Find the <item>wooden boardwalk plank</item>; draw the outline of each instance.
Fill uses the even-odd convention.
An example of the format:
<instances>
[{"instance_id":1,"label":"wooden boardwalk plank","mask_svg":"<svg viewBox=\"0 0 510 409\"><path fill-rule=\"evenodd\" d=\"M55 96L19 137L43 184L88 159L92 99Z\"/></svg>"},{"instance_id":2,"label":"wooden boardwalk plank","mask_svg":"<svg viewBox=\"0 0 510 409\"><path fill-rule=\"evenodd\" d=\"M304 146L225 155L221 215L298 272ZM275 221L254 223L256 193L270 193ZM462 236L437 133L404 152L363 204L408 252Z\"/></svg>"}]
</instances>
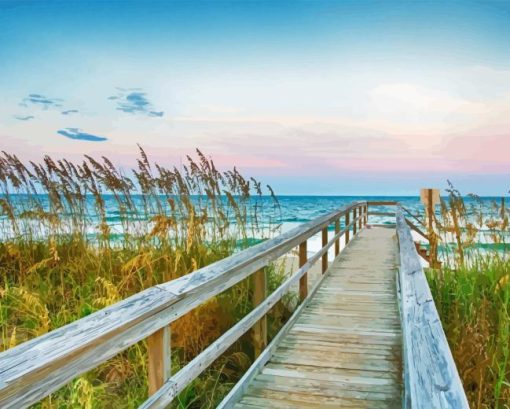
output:
<instances>
[{"instance_id":1,"label":"wooden boardwalk plank","mask_svg":"<svg viewBox=\"0 0 510 409\"><path fill-rule=\"evenodd\" d=\"M250 382L244 394L233 407L239 408L313 408L317 407L334 408L402 408L401 327L396 288L397 256L397 246L394 229L375 227L362 230L329 268L328 275L286 334L282 338L268 362Z\"/></svg>"}]
</instances>

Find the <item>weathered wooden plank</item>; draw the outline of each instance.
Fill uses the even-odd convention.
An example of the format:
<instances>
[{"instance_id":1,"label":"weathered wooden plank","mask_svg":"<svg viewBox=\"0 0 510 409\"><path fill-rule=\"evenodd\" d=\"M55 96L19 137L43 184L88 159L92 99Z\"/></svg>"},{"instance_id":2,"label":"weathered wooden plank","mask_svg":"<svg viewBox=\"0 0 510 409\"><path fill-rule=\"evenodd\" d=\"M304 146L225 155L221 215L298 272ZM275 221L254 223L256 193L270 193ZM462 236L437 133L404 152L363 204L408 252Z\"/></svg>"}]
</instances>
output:
<instances>
[{"instance_id":1,"label":"weathered wooden plank","mask_svg":"<svg viewBox=\"0 0 510 409\"><path fill-rule=\"evenodd\" d=\"M326 355L311 353L299 356L293 354L283 353L278 351L272 356L271 361L275 363L282 363L311 366L315 365L319 362L323 362L328 359L327 366L331 368L336 368L371 371L378 371L400 373L399 368L396 368L393 361L376 360L372 358L368 361L347 355L344 357L337 357L333 360L329 360Z\"/></svg>"},{"instance_id":2,"label":"weathered wooden plank","mask_svg":"<svg viewBox=\"0 0 510 409\"><path fill-rule=\"evenodd\" d=\"M350 408L364 408L381 409L391 407L395 408L395 406L388 406L389 401L370 401L351 398L327 395L311 394L300 391L290 391L285 388L271 388L265 389L262 387L252 387L248 392L241 402L264 402L267 408L290 408L294 409L299 408Z\"/></svg>"},{"instance_id":3,"label":"weathered wooden plank","mask_svg":"<svg viewBox=\"0 0 510 409\"><path fill-rule=\"evenodd\" d=\"M320 334L320 338L323 342L326 340L340 344L347 342L355 342L361 344L386 345L393 346L397 346L401 344L401 336L394 336L388 337L387 334L380 335L375 333L357 333L350 331L341 331L336 333L330 333L324 332ZM293 327L289 332L292 336L307 337L317 340L319 338L316 333L305 327L297 328Z\"/></svg>"},{"instance_id":4,"label":"weathered wooden plank","mask_svg":"<svg viewBox=\"0 0 510 409\"><path fill-rule=\"evenodd\" d=\"M290 377L279 377L261 374L252 383L252 388L292 393L300 393L312 396L343 398L365 401L390 401L395 399L394 392L376 391L366 388L364 388L369 390L358 390L354 388L348 388L345 383L328 381L324 380L319 381L308 379L304 383L302 379L298 379Z\"/></svg>"},{"instance_id":5,"label":"weathered wooden plank","mask_svg":"<svg viewBox=\"0 0 510 409\"><path fill-rule=\"evenodd\" d=\"M302 350L306 349L326 352L332 350L343 353L349 352L358 353L363 353L367 352L373 354L384 356L388 356L388 352L393 351L394 347L391 345L369 344L365 343L365 344L350 342L335 343L331 342L324 342L321 338L313 340L299 337L292 340L285 339L280 342L280 346L284 348L293 348L296 350Z\"/></svg>"},{"instance_id":6,"label":"weathered wooden plank","mask_svg":"<svg viewBox=\"0 0 510 409\"><path fill-rule=\"evenodd\" d=\"M244 397L240 404L249 404L266 409L310 409L308 408L316 409L317 407L324 408L351 408L356 409L367 408L366 404L343 398L325 397L310 396L306 394L294 393L290 394L285 392L266 390L258 390L254 389L252 393Z\"/></svg>"},{"instance_id":7,"label":"weathered wooden plank","mask_svg":"<svg viewBox=\"0 0 510 409\"><path fill-rule=\"evenodd\" d=\"M305 365L287 364L268 362L265 368L269 368L278 369L283 368L302 372L308 374L317 374L323 376L342 377L342 378L364 380L362 381L368 384L374 384L378 385L380 381L387 386L391 385L396 387L400 387L400 375L401 374L381 371L365 370L357 370L342 368L334 368L327 366L313 365L309 366Z\"/></svg>"},{"instance_id":8,"label":"weathered wooden plank","mask_svg":"<svg viewBox=\"0 0 510 409\"><path fill-rule=\"evenodd\" d=\"M298 376L299 372L295 371L290 374L288 372L283 374L269 374L264 370L257 378L252 385L256 388L260 388L292 392L300 392L312 395L326 396L364 400L392 400L399 394L400 390L392 385L393 387L387 385L383 387L371 384L354 384L348 381L322 377L316 380L312 377Z\"/></svg>"},{"instance_id":9,"label":"weathered wooden plank","mask_svg":"<svg viewBox=\"0 0 510 409\"><path fill-rule=\"evenodd\" d=\"M307 379L318 381L334 382L335 385L360 391L369 390L373 390L381 392L390 392L394 394L400 393L400 389L391 378L371 378L364 376L349 376L332 373L320 372L316 370L309 370L316 367L298 366L294 366L294 368L289 368L284 365L272 364L272 367L266 367L262 370L262 374L283 377L306 380Z\"/></svg>"},{"instance_id":10,"label":"weathered wooden plank","mask_svg":"<svg viewBox=\"0 0 510 409\"><path fill-rule=\"evenodd\" d=\"M402 323L404 346L405 408L468 408L468 402L450 350L424 273L419 260L409 228L401 209L397 208L397 229L400 251L400 270L399 274L401 294Z\"/></svg>"},{"instance_id":11,"label":"weathered wooden plank","mask_svg":"<svg viewBox=\"0 0 510 409\"><path fill-rule=\"evenodd\" d=\"M378 365L394 367L394 362L395 358L390 354L374 353L374 351L370 350L349 349L349 350L322 347L312 348L301 348L295 345L290 346L286 345L280 345L274 356L280 356L283 358L292 358L296 356L301 358L306 356L306 359L316 359L316 362L323 366L329 366L332 364L325 364L321 363L321 359L327 358L328 360L332 360L336 363L343 363L341 362L352 363L358 365L361 360L369 361L367 366L362 369L373 369L378 366L371 367L372 364ZM360 368L351 368L355 370Z\"/></svg>"}]
</instances>

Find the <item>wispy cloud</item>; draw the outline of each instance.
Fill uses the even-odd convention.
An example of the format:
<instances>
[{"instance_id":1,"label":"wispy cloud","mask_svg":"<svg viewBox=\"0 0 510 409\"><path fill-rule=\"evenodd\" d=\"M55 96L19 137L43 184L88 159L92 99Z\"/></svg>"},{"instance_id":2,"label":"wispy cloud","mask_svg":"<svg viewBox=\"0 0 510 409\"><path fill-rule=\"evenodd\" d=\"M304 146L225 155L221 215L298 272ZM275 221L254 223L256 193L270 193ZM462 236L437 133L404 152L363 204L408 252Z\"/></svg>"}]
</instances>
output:
<instances>
[{"instance_id":1,"label":"wispy cloud","mask_svg":"<svg viewBox=\"0 0 510 409\"><path fill-rule=\"evenodd\" d=\"M34 119L34 116L30 115L25 116L21 116L17 115L19 116L14 116L15 119L22 121L28 121Z\"/></svg>"},{"instance_id":2,"label":"wispy cloud","mask_svg":"<svg viewBox=\"0 0 510 409\"><path fill-rule=\"evenodd\" d=\"M149 101L145 92L139 88L117 88L117 94L109 97L108 99L111 100L116 101L117 107L116 109L123 112L133 114L140 114L152 117L162 117L165 113L162 111L155 111L150 101Z\"/></svg>"},{"instance_id":3,"label":"wispy cloud","mask_svg":"<svg viewBox=\"0 0 510 409\"><path fill-rule=\"evenodd\" d=\"M38 106L44 109L53 108L58 108L62 107L62 99L56 98L50 98L40 94L30 94L24 98L19 105L25 107L34 106Z\"/></svg>"},{"instance_id":4,"label":"wispy cloud","mask_svg":"<svg viewBox=\"0 0 510 409\"><path fill-rule=\"evenodd\" d=\"M84 132L77 128L66 128L61 130L57 131L57 133L71 139L78 140L97 142L106 141L107 139L106 137L100 136L95 135Z\"/></svg>"},{"instance_id":5,"label":"wispy cloud","mask_svg":"<svg viewBox=\"0 0 510 409\"><path fill-rule=\"evenodd\" d=\"M66 115L75 114L73 113L78 113L79 111L75 109L71 109L69 110L65 110L61 112L61 114Z\"/></svg>"}]
</instances>

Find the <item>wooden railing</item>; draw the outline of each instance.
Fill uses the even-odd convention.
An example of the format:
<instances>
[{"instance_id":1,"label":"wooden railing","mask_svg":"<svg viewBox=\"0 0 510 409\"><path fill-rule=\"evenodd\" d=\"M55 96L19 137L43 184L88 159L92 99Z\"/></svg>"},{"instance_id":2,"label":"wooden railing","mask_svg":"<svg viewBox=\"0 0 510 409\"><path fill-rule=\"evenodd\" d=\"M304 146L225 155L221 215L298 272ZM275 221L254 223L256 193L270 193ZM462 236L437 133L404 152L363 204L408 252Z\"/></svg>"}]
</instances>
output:
<instances>
[{"instance_id":1,"label":"wooden railing","mask_svg":"<svg viewBox=\"0 0 510 409\"><path fill-rule=\"evenodd\" d=\"M403 337L404 386L405 396L404 407L409 409L442 408L451 408L458 409L469 408L466 396L434 303L409 227L409 222L404 216L402 208L398 205L396 213L396 225L399 244L400 265L399 276L400 301Z\"/></svg>"},{"instance_id":2,"label":"wooden railing","mask_svg":"<svg viewBox=\"0 0 510 409\"><path fill-rule=\"evenodd\" d=\"M105 309L6 351L0 354L0 408L26 407L40 400L81 374L96 367L141 340L148 338L148 373L150 397L141 407L146 408L157 408L164 407L242 335L252 328L255 352L260 354L267 345L266 314L294 284L299 283L299 293L302 301L308 298L307 272L320 258L323 274L328 266L327 251L334 245L336 256L340 251L340 238L345 235L345 244L368 223L368 202L356 202L297 227L285 233L175 280L149 288ZM253 301L256 306L252 311L174 375L170 375L170 324L208 299L222 292L250 276L254 279ZM290 251L299 246L299 269L289 277L271 294L267 296L265 267ZM322 249L309 258L307 254L307 239L321 231ZM334 223L335 235L328 241L328 227ZM344 229L340 228L340 218L345 218Z\"/></svg>"}]
</instances>

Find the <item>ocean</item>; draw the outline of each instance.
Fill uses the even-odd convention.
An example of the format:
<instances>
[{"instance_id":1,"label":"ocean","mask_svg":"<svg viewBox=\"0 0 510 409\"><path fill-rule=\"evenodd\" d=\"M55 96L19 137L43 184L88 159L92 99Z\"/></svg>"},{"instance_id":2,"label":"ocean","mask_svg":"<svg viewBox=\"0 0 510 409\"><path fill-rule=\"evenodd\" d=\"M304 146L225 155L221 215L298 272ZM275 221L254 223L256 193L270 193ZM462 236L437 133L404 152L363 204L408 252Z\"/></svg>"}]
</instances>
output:
<instances>
[{"instance_id":1,"label":"ocean","mask_svg":"<svg viewBox=\"0 0 510 409\"><path fill-rule=\"evenodd\" d=\"M278 206L274 205L273 199L269 196L254 197L260 207L259 218L267 226L278 227L274 233L283 232L356 201L396 201L400 203L412 213L416 215L423 215L424 209L419 196L278 196ZM103 195L106 221L110 226L113 233L121 231L122 220L126 215L121 215L118 208L118 203L114 196ZM87 228L91 236L96 235L99 217L95 216L94 197L86 200L88 209L86 212L90 218ZM492 197L482 197L482 202L486 213L497 212L497 208L502 198ZM379 224L394 223L394 218L375 216L370 216L369 222ZM143 224L148 222L147 216L139 217L145 212L137 212L130 218L130 222ZM18 195L9 199L18 203L20 208L26 208L27 202L27 197L23 195ZM309 240L309 251L317 251L320 247L320 238L316 236ZM132 198L137 208L144 206L143 196L133 194ZM394 210L394 206L378 206L374 211L390 212ZM39 195L38 200L45 208L48 201L46 195ZM476 202L472 197L468 196L464 198L467 207ZM13 232L8 229L0 229L3 237L11 235ZM71 217L64 211L59 212L59 218ZM0 215L0 224L7 221L6 215ZM194 197L191 201L200 200L204 203L205 197L200 198ZM235 225L235 219L232 214L228 217ZM330 226L330 235L334 227Z\"/></svg>"}]
</instances>

